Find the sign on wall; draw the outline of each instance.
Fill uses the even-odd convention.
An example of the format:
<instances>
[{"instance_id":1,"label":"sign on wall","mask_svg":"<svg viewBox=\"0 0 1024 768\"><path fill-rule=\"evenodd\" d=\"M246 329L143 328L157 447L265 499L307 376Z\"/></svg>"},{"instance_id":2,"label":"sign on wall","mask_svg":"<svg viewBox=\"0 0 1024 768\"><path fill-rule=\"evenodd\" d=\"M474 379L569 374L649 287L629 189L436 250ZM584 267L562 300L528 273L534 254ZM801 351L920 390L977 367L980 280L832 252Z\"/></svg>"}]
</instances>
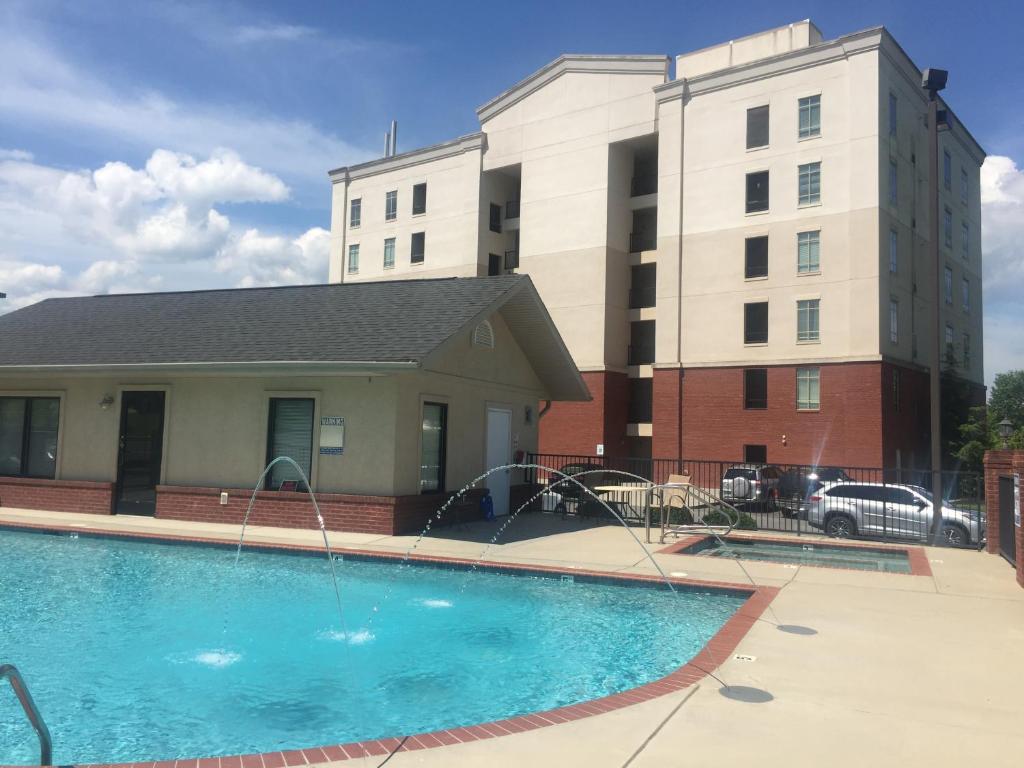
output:
<instances>
[{"instance_id":1,"label":"sign on wall","mask_svg":"<svg viewBox=\"0 0 1024 768\"><path fill-rule=\"evenodd\" d=\"M1021 505L1020 482L1020 475L1016 472L1013 477L1014 493L1014 522L1016 527L1021 527Z\"/></svg>"},{"instance_id":2,"label":"sign on wall","mask_svg":"<svg viewBox=\"0 0 1024 768\"><path fill-rule=\"evenodd\" d=\"M344 452L345 421L344 417L330 416L321 416L319 451L320 455L340 455Z\"/></svg>"}]
</instances>

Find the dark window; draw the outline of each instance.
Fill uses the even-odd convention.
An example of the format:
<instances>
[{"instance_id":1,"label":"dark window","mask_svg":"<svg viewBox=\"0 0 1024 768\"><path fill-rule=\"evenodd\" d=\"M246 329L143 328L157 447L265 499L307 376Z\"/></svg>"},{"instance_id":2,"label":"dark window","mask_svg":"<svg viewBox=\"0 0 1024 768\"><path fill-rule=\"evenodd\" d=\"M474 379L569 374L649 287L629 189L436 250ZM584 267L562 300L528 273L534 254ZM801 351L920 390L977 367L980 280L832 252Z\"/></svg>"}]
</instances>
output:
<instances>
[{"instance_id":1,"label":"dark window","mask_svg":"<svg viewBox=\"0 0 1024 768\"><path fill-rule=\"evenodd\" d=\"M769 175L768 170L746 174L746 213L767 211L769 207Z\"/></svg>"},{"instance_id":2,"label":"dark window","mask_svg":"<svg viewBox=\"0 0 1024 768\"><path fill-rule=\"evenodd\" d=\"M426 212L427 189L427 183L421 183L413 186L412 215L422 214Z\"/></svg>"},{"instance_id":3,"label":"dark window","mask_svg":"<svg viewBox=\"0 0 1024 768\"><path fill-rule=\"evenodd\" d=\"M652 407L653 379L647 378L635 378L629 380L629 412L628 419L629 423L649 423L652 419Z\"/></svg>"},{"instance_id":4,"label":"dark window","mask_svg":"<svg viewBox=\"0 0 1024 768\"><path fill-rule=\"evenodd\" d=\"M768 235L749 238L745 239L745 278L767 277L768 273Z\"/></svg>"},{"instance_id":5,"label":"dark window","mask_svg":"<svg viewBox=\"0 0 1024 768\"><path fill-rule=\"evenodd\" d=\"M758 302L744 304L744 344L768 343L768 302Z\"/></svg>"},{"instance_id":6,"label":"dark window","mask_svg":"<svg viewBox=\"0 0 1024 768\"><path fill-rule=\"evenodd\" d=\"M655 320L631 322L630 346L628 360L628 365L636 365L653 364L655 356Z\"/></svg>"},{"instance_id":7,"label":"dark window","mask_svg":"<svg viewBox=\"0 0 1024 768\"><path fill-rule=\"evenodd\" d=\"M270 402L266 459L268 464L275 459L284 456L291 458L301 467L306 477L310 479L313 444L313 434L314 400L310 398L271 398ZM305 490L301 474L289 462L280 462L272 468L266 482L269 490L278 490L283 482L294 481L296 490Z\"/></svg>"},{"instance_id":8,"label":"dark window","mask_svg":"<svg viewBox=\"0 0 1024 768\"><path fill-rule=\"evenodd\" d=\"M488 256L488 276L493 276L500 275L502 270L502 255L490 253Z\"/></svg>"},{"instance_id":9,"label":"dark window","mask_svg":"<svg viewBox=\"0 0 1024 768\"><path fill-rule=\"evenodd\" d=\"M48 478L55 478L60 398L2 397L0 401L0 475Z\"/></svg>"},{"instance_id":10,"label":"dark window","mask_svg":"<svg viewBox=\"0 0 1024 768\"><path fill-rule=\"evenodd\" d=\"M904 488L886 487L882 489L882 500L890 504L898 504L913 505L918 502L918 498L910 491Z\"/></svg>"},{"instance_id":11,"label":"dark window","mask_svg":"<svg viewBox=\"0 0 1024 768\"><path fill-rule=\"evenodd\" d=\"M629 252L634 253L657 249L657 209L653 207L634 210L632 229L630 236Z\"/></svg>"},{"instance_id":12,"label":"dark window","mask_svg":"<svg viewBox=\"0 0 1024 768\"><path fill-rule=\"evenodd\" d=\"M425 254L425 232L419 232L411 234L411 248L410 253L411 263L416 264L424 262Z\"/></svg>"},{"instance_id":13,"label":"dark window","mask_svg":"<svg viewBox=\"0 0 1024 768\"><path fill-rule=\"evenodd\" d=\"M758 107L747 109L747 126L746 145L747 149L767 146L769 143L769 107L767 105Z\"/></svg>"},{"instance_id":14,"label":"dark window","mask_svg":"<svg viewBox=\"0 0 1024 768\"><path fill-rule=\"evenodd\" d=\"M501 206L497 204L491 203L489 209L489 230L496 233L501 233Z\"/></svg>"},{"instance_id":15,"label":"dark window","mask_svg":"<svg viewBox=\"0 0 1024 768\"><path fill-rule=\"evenodd\" d=\"M361 220L361 198L351 200L350 206L350 227L356 227L360 226Z\"/></svg>"},{"instance_id":16,"label":"dark window","mask_svg":"<svg viewBox=\"0 0 1024 768\"><path fill-rule=\"evenodd\" d=\"M629 308L637 308L654 307L656 303L656 271L657 265L653 263L631 266L631 285L629 297Z\"/></svg>"},{"instance_id":17,"label":"dark window","mask_svg":"<svg viewBox=\"0 0 1024 768\"><path fill-rule=\"evenodd\" d=\"M744 409L767 409L767 369L763 368L744 369Z\"/></svg>"},{"instance_id":18,"label":"dark window","mask_svg":"<svg viewBox=\"0 0 1024 768\"><path fill-rule=\"evenodd\" d=\"M767 462L767 445L744 445L744 462L752 464L762 464Z\"/></svg>"},{"instance_id":19,"label":"dark window","mask_svg":"<svg viewBox=\"0 0 1024 768\"><path fill-rule=\"evenodd\" d=\"M652 459L652 437L637 437L627 437L627 450L628 458L639 459Z\"/></svg>"},{"instance_id":20,"label":"dark window","mask_svg":"<svg viewBox=\"0 0 1024 768\"><path fill-rule=\"evenodd\" d=\"M445 491L447 413L448 408L446 404L426 402L423 405L423 414L421 430L421 458L420 487L421 493L439 493Z\"/></svg>"}]
</instances>

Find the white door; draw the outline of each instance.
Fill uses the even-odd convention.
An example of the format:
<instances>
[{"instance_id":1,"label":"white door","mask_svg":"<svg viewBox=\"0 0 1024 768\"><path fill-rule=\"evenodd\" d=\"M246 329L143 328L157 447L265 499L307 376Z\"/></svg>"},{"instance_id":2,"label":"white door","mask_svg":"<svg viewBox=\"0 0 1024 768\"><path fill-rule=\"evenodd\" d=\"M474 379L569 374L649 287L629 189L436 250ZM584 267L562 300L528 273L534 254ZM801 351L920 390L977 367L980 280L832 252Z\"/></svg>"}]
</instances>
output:
<instances>
[{"instance_id":1,"label":"white door","mask_svg":"<svg viewBox=\"0 0 1024 768\"><path fill-rule=\"evenodd\" d=\"M509 464L511 460L511 411L503 408L489 407L487 413L486 469ZM511 470L505 469L490 474L485 480L493 501L495 515L506 515L509 511L509 495Z\"/></svg>"}]
</instances>

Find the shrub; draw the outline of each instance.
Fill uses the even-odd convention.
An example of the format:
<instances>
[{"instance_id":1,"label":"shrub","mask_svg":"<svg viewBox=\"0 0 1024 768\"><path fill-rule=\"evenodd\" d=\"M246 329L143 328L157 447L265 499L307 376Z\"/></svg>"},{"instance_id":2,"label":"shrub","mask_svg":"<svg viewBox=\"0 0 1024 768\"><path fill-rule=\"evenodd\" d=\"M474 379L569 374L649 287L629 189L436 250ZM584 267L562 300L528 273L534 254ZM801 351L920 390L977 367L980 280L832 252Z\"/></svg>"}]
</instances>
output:
<instances>
[{"instance_id":1,"label":"shrub","mask_svg":"<svg viewBox=\"0 0 1024 768\"><path fill-rule=\"evenodd\" d=\"M731 522L730 517L725 513L719 510L712 510L702 517L702 522L707 525L714 526L728 526ZM748 513L741 513L738 521L734 528L741 530L758 530L757 522Z\"/></svg>"}]
</instances>

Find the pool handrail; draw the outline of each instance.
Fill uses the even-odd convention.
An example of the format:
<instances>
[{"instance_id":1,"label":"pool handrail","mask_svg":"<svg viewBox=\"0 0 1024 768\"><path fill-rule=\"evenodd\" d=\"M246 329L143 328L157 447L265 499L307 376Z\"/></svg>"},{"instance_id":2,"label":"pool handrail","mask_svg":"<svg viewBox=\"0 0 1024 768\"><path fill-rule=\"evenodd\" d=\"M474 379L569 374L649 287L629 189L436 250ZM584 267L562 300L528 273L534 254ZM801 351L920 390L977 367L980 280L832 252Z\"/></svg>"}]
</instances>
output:
<instances>
[{"instance_id":1,"label":"pool handrail","mask_svg":"<svg viewBox=\"0 0 1024 768\"><path fill-rule=\"evenodd\" d=\"M737 508L706 489L688 482L669 482L653 486L648 489L648 510L657 498L660 515L660 543L664 543L667 536L703 532L719 536L726 536L740 523L741 513ZM729 521L728 525L712 525L699 520L689 503L691 495L705 507L716 506L727 508L732 514L725 512L725 516ZM687 524L671 525L668 511L672 498L680 499L681 508L690 513L693 523ZM650 523L648 521L648 542L649 540Z\"/></svg>"},{"instance_id":2,"label":"pool handrail","mask_svg":"<svg viewBox=\"0 0 1024 768\"><path fill-rule=\"evenodd\" d=\"M50 733L19 671L13 664L3 663L0 667L0 681L6 678L9 682L38 738L40 745L40 766L52 766L52 742Z\"/></svg>"}]
</instances>

